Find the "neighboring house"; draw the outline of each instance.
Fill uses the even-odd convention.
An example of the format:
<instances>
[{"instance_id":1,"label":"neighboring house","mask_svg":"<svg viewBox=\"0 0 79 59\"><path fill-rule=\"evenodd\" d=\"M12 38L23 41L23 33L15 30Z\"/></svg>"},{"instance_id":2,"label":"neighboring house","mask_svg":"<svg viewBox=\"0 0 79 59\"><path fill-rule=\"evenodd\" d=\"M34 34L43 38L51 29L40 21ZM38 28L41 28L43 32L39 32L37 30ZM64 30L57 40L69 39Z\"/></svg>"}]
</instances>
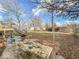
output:
<instances>
[{"instance_id":1,"label":"neighboring house","mask_svg":"<svg viewBox=\"0 0 79 59\"><path fill-rule=\"evenodd\" d=\"M73 29L69 26L66 25L66 26L59 27L59 32L71 33L73 32Z\"/></svg>"},{"instance_id":2,"label":"neighboring house","mask_svg":"<svg viewBox=\"0 0 79 59\"><path fill-rule=\"evenodd\" d=\"M73 23L68 26L72 29L73 34L74 33L79 33L79 24L77 23Z\"/></svg>"},{"instance_id":3,"label":"neighboring house","mask_svg":"<svg viewBox=\"0 0 79 59\"><path fill-rule=\"evenodd\" d=\"M1 47L5 46L4 41L8 41L7 40L8 37L12 37L12 32L15 30L12 28L12 24L5 22L0 22L0 47Z\"/></svg>"},{"instance_id":4,"label":"neighboring house","mask_svg":"<svg viewBox=\"0 0 79 59\"><path fill-rule=\"evenodd\" d=\"M32 21L28 24L26 25L30 27L26 27L30 30L35 31L41 30L42 27L40 18L38 17L34 18L36 19L30 20Z\"/></svg>"},{"instance_id":5,"label":"neighboring house","mask_svg":"<svg viewBox=\"0 0 79 59\"><path fill-rule=\"evenodd\" d=\"M57 27L56 23L55 22L53 26L52 24L52 29L54 29L55 32ZM52 30L52 31L53 31L54 30Z\"/></svg>"},{"instance_id":6,"label":"neighboring house","mask_svg":"<svg viewBox=\"0 0 79 59\"><path fill-rule=\"evenodd\" d=\"M7 22L0 22L0 37L4 37L4 38L11 35L14 29L12 28L12 24Z\"/></svg>"},{"instance_id":7,"label":"neighboring house","mask_svg":"<svg viewBox=\"0 0 79 59\"><path fill-rule=\"evenodd\" d=\"M37 17L32 21L33 23L34 30L41 30L41 21L39 17Z\"/></svg>"},{"instance_id":8,"label":"neighboring house","mask_svg":"<svg viewBox=\"0 0 79 59\"><path fill-rule=\"evenodd\" d=\"M57 27L56 23L52 24L47 24L49 23L45 24L45 27L46 31L57 31L55 30Z\"/></svg>"},{"instance_id":9,"label":"neighboring house","mask_svg":"<svg viewBox=\"0 0 79 59\"><path fill-rule=\"evenodd\" d=\"M31 27L30 30L33 31L34 29L34 27Z\"/></svg>"}]
</instances>

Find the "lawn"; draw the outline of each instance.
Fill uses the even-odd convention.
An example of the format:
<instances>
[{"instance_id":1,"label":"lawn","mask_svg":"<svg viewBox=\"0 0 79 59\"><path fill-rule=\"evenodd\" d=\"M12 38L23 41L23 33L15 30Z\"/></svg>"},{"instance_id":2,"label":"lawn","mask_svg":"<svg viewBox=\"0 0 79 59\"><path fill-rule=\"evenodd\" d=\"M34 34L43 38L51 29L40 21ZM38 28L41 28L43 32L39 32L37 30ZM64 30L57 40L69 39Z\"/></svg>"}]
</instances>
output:
<instances>
[{"instance_id":1,"label":"lawn","mask_svg":"<svg viewBox=\"0 0 79 59\"><path fill-rule=\"evenodd\" d=\"M79 59L79 51L78 53L79 49L79 45L78 47L79 43L79 37L77 36L75 36L71 34L68 35L68 34L61 33L63 34L59 33L54 33L55 35L55 41L58 42L59 42L60 46L59 54L60 54L66 58L67 59ZM28 35L30 37L27 37L31 40L35 40L36 38L38 42L42 44L44 44L45 42L45 44L50 46L53 47L52 45L53 41L53 39L52 35L53 37L52 33L42 32L43 33L37 32L39 33L35 32L29 32Z\"/></svg>"}]
</instances>

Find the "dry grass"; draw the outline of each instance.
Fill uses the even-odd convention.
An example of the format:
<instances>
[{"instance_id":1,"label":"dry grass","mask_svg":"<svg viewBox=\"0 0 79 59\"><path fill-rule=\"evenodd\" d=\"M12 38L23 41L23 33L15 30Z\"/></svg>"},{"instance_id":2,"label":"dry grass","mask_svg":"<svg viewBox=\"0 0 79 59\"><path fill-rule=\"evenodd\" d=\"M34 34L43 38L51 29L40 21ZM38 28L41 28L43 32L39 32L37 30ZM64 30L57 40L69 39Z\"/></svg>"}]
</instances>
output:
<instances>
[{"instance_id":1,"label":"dry grass","mask_svg":"<svg viewBox=\"0 0 79 59\"><path fill-rule=\"evenodd\" d=\"M57 32L56 37L56 42L59 42L60 44L60 48L59 53L67 59L79 59L79 45L78 47L79 43L79 37L77 36L70 35L64 34L58 34ZM33 42L34 40L33 39L37 39L38 40L35 40L36 41L40 42L40 43L48 45L52 47L53 47L52 42L53 44L52 38L53 40L52 35L52 33L29 33L30 36L29 37L30 40L31 38Z\"/></svg>"}]
</instances>

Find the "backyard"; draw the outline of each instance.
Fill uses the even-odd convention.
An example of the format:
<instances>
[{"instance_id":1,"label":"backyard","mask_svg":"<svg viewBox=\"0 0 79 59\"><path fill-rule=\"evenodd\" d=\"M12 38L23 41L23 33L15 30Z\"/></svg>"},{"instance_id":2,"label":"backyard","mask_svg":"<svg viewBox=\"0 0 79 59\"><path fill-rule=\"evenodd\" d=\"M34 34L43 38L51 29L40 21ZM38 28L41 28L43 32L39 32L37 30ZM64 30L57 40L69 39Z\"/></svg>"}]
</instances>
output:
<instances>
[{"instance_id":1,"label":"backyard","mask_svg":"<svg viewBox=\"0 0 79 59\"><path fill-rule=\"evenodd\" d=\"M0 0L0 59L79 59L79 0Z\"/></svg>"},{"instance_id":2,"label":"backyard","mask_svg":"<svg viewBox=\"0 0 79 59\"><path fill-rule=\"evenodd\" d=\"M78 47L79 43L78 44L79 40L79 37L77 36L75 36L71 34L64 34L58 33L54 33L55 35L56 43L57 41L60 45L60 49L58 53L65 57L67 59L79 59L79 51L78 53L79 49L79 45ZM29 35L29 39L28 40L32 41L36 41L42 44L47 45L53 47L53 46L52 42L53 44L52 38L53 40L52 33L41 33L32 32L28 33Z\"/></svg>"}]
</instances>

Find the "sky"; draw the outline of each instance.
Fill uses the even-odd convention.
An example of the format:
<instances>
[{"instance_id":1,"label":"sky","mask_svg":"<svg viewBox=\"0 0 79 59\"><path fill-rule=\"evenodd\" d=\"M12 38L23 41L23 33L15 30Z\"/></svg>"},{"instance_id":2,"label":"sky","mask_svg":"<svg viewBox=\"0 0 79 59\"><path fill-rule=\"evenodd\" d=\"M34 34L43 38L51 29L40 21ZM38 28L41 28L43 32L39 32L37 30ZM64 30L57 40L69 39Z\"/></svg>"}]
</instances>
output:
<instances>
[{"instance_id":1,"label":"sky","mask_svg":"<svg viewBox=\"0 0 79 59\"><path fill-rule=\"evenodd\" d=\"M29 1L31 0L25 0L27 1L23 0L19 0L18 3L20 3L22 7L26 10L27 16L26 14L27 19L31 19L35 17L39 17L38 16L40 17L42 22L45 23L49 23L51 21L51 17L50 13L46 12L40 12L39 15L34 16L33 13L33 11L32 10L36 8L37 5L31 2Z\"/></svg>"},{"instance_id":2,"label":"sky","mask_svg":"<svg viewBox=\"0 0 79 59\"><path fill-rule=\"evenodd\" d=\"M33 11L31 11L37 7L37 5L31 2L29 1L31 0L18 0L18 3L20 3L24 9L25 9L27 14L29 14L27 16L28 20L30 17L31 19L35 17L33 14ZM36 15L40 17L42 22L45 23L51 23L51 18L52 20L51 15L52 14L46 11L44 12L45 11L41 12L40 11L39 15ZM59 17L55 15L54 14L54 19L57 25L60 25L64 23L65 21L66 20L62 17Z\"/></svg>"},{"instance_id":3,"label":"sky","mask_svg":"<svg viewBox=\"0 0 79 59\"><path fill-rule=\"evenodd\" d=\"M29 19L33 19L37 16L39 16L43 24L48 23L52 22L51 21L51 13L47 12L48 11L41 12L40 11L38 15L34 15L33 12L33 8L34 10L37 6L37 5L31 2L29 1L31 0L17 0L17 3L21 6L25 13L25 15L23 15L23 18L28 21ZM61 16L57 17L59 16L54 15L54 19L57 25L65 24L63 23L66 22L64 18ZM6 18L6 14L1 12L0 13L0 20L1 20L5 19ZM1 5L0 7L1 9ZM5 17L4 19L4 15Z\"/></svg>"}]
</instances>

